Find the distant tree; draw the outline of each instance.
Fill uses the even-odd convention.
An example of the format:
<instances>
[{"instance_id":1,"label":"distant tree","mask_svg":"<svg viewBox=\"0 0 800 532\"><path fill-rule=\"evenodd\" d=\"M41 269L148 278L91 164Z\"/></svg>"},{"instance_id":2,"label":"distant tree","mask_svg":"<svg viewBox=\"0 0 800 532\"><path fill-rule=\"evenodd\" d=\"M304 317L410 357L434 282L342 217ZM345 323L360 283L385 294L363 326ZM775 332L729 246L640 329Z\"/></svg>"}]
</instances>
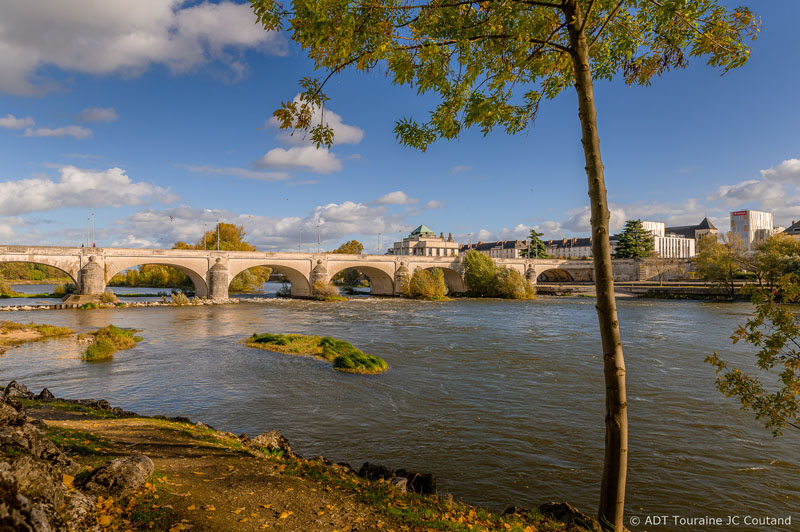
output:
<instances>
[{"instance_id":1,"label":"distant tree","mask_svg":"<svg viewBox=\"0 0 800 532\"><path fill-rule=\"evenodd\" d=\"M698 275L705 280L724 287L732 298L735 294L735 280L738 274L742 271L742 267L746 260L747 249L742 239L732 232L719 239L712 234L701 237L698 243L698 252L695 259L695 267Z\"/></svg>"},{"instance_id":2,"label":"distant tree","mask_svg":"<svg viewBox=\"0 0 800 532\"><path fill-rule=\"evenodd\" d=\"M221 222L213 229L206 232L203 238L199 239L195 245L194 249L207 249L212 250L217 249L217 236L219 233L219 249L227 251L256 251L256 247L247 243L244 239L246 233L243 226Z\"/></svg>"},{"instance_id":3,"label":"distant tree","mask_svg":"<svg viewBox=\"0 0 800 532\"><path fill-rule=\"evenodd\" d=\"M292 36L308 53L316 69L329 71L325 80L304 78L300 98L283 104L275 113L280 128L307 130L317 146L334 144L334 130L330 124L313 118L328 98L322 90L328 79L349 67L361 71L382 70L395 84L410 85L430 102L431 94L441 99L422 124L408 117L397 122L394 130L401 143L423 150L438 139L453 139L472 126L486 134L498 127L513 135L526 130L535 120L540 103L573 86L576 91L590 204L598 319L603 350L606 399L606 450L598 516L604 529L622 530L627 457L627 406L624 362L615 301L609 239L609 215L594 96L594 80L609 80L620 73L628 84L649 85L652 79L671 69L685 68L690 57L707 56L709 64L727 70L746 64L750 51L743 41L759 32L760 22L748 8L730 8L720 0L489 0L480 2L442 1L405 2L320 0L314 1L251 0L254 12L267 31L280 31L289 24Z\"/></svg>"},{"instance_id":4,"label":"distant tree","mask_svg":"<svg viewBox=\"0 0 800 532\"><path fill-rule=\"evenodd\" d=\"M664 279L670 274L680 275L685 273L685 270L683 266L684 260L679 258L663 257L656 253L645 259L645 264L651 267L656 271L656 275L659 281L659 285L663 286Z\"/></svg>"},{"instance_id":5,"label":"distant tree","mask_svg":"<svg viewBox=\"0 0 800 532\"><path fill-rule=\"evenodd\" d=\"M447 290L443 270L439 268L425 269L417 268L408 283L408 296L420 299L429 299L433 300L446 298Z\"/></svg>"},{"instance_id":6,"label":"distant tree","mask_svg":"<svg viewBox=\"0 0 800 532\"><path fill-rule=\"evenodd\" d=\"M780 435L786 427L800 429L800 322L792 309L776 304L774 290L758 287L754 291L752 300L756 308L755 314L742 326L738 327L732 336L733 343L743 340L757 349L755 365L761 376L749 374L738 368L732 367L715 352L705 360L717 368L716 387L727 397L734 397L740 401L742 409L752 411L757 419L763 419L767 429L772 429L774 437ZM800 277L795 274L786 274L775 283L785 302L800 303ZM751 372L754 366L747 364Z\"/></svg>"},{"instance_id":7,"label":"distant tree","mask_svg":"<svg viewBox=\"0 0 800 532\"><path fill-rule=\"evenodd\" d=\"M352 240L342 244L332 253L345 254L362 254L364 247L362 243L356 240Z\"/></svg>"},{"instance_id":8,"label":"distant tree","mask_svg":"<svg viewBox=\"0 0 800 532\"><path fill-rule=\"evenodd\" d=\"M477 297L496 297L498 293L497 273L498 269L496 265L492 259L486 255L470 249L465 255L464 262L465 271L464 275L469 295Z\"/></svg>"},{"instance_id":9,"label":"distant tree","mask_svg":"<svg viewBox=\"0 0 800 532\"><path fill-rule=\"evenodd\" d=\"M800 274L800 240L784 234L779 233L757 244L752 259L752 267L760 281L766 282L767 286L773 289L780 278L787 274Z\"/></svg>"},{"instance_id":10,"label":"distant tree","mask_svg":"<svg viewBox=\"0 0 800 532\"><path fill-rule=\"evenodd\" d=\"M520 252L520 256L531 258L549 258L546 252L546 245L541 239L542 233L537 232L535 229L531 228L529 238L528 247Z\"/></svg>"},{"instance_id":11,"label":"distant tree","mask_svg":"<svg viewBox=\"0 0 800 532\"><path fill-rule=\"evenodd\" d=\"M652 233L644 228L641 220L628 220L622 233L620 234L618 246L615 254L616 258L643 258L651 256L654 249L654 237Z\"/></svg>"}]
</instances>

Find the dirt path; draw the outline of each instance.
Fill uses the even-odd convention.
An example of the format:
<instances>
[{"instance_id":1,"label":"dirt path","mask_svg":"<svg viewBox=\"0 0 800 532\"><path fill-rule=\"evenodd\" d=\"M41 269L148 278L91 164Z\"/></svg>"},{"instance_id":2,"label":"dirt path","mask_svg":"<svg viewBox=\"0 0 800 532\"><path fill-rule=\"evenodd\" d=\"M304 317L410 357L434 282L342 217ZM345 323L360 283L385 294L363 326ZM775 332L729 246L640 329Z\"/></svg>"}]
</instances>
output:
<instances>
[{"instance_id":1,"label":"dirt path","mask_svg":"<svg viewBox=\"0 0 800 532\"><path fill-rule=\"evenodd\" d=\"M158 476L163 477L169 494L161 506L170 510L169 530L216 531L252 531L268 529L296 532L408 531L412 528L392 521L367 504L356 500L356 495L337 490L324 482L287 474L286 469L293 466L285 460L257 457L236 448L236 440L224 441L215 436L175 424L147 418L88 418L82 413L66 412L45 406L28 410L28 416L43 420L49 426L88 432L108 440L109 445L101 450L103 454L117 456L136 453L146 454L154 461Z\"/></svg>"}]
</instances>

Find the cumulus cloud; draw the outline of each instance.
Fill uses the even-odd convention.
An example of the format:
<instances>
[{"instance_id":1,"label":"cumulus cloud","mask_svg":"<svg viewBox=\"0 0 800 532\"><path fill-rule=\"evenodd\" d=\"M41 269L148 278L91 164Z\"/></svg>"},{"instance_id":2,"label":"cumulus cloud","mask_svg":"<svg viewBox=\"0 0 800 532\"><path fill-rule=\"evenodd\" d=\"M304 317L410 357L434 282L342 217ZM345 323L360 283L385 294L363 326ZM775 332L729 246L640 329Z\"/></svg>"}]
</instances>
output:
<instances>
[{"instance_id":1,"label":"cumulus cloud","mask_svg":"<svg viewBox=\"0 0 800 532\"><path fill-rule=\"evenodd\" d=\"M326 108L323 113L319 107L313 107L312 111L311 128L319 125L324 119L324 123L333 129L334 133L334 144L351 144L355 145L361 142L364 136L364 131L360 128L353 126L344 123L340 115ZM289 132L283 132L279 134L279 138L287 143L296 144L310 144L310 139L301 132L297 132L293 134ZM271 117L266 124L269 127L278 127L279 123L276 117ZM300 94L297 94L294 98L294 103L301 103Z\"/></svg>"},{"instance_id":2,"label":"cumulus cloud","mask_svg":"<svg viewBox=\"0 0 800 532\"><path fill-rule=\"evenodd\" d=\"M430 200L425 204L425 208L430 209L438 209L444 206L444 202L443 201L435 200Z\"/></svg>"},{"instance_id":3,"label":"cumulus cloud","mask_svg":"<svg viewBox=\"0 0 800 532\"><path fill-rule=\"evenodd\" d=\"M469 171L472 167L471 166L463 165L456 165L450 169L449 173L452 175Z\"/></svg>"},{"instance_id":4,"label":"cumulus cloud","mask_svg":"<svg viewBox=\"0 0 800 532\"><path fill-rule=\"evenodd\" d=\"M55 128L49 128L41 127L35 129L31 128L26 129L24 136L29 137L73 137L77 139L84 139L90 137L92 134L92 130L81 126L70 125L70 126Z\"/></svg>"},{"instance_id":5,"label":"cumulus cloud","mask_svg":"<svg viewBox=\"0 0 800 532\"><path fill-rule=\"evenodd\" d=\"M207 165L178 165L194 173L213 174L230 176L245 179L250 179L262 181L276 181L288 179L289 175L284 172L265 172L235 167L215 167Z\"/></svg>"},{"instance_id":6,"label":"cumulus cloud","mask_svg":"<svg viewBox=\"0 0 800 532\"><path fill-rule=\"evenodd\" d=\"M342 169L342 162L326 148L319 148L309 145L289 148L290 149L275 148L253 163L255 167L261 169L270 167L287 168L304 168L317 173L327 174Z\"/></svg>"},{"instance_id":7,"label":"cumulus cloud","mask_svg":"<svg viewBox=\"0 0 800 532\"><path fill-rule=\"evenodd\" d=\"M561 227L573 232L590 234L591 230L591 222L590 220L591 214L589 205L570 210L565 213L569 215L569 218L561 223ZM622 229L627 218L624 209L617 207L610 207L610 219L609 223L611 233Z\"/></svg>"},{"instance_id":8,"label":"cumulus cloud","mask_svg":"<svg viewBox=\"0 0 800 532\"><path fill-rule=\"evenodd\" d=\"M380 205L407 205L416 204L420 201L418 199L409 197L405 192L398 190L384 195L377 199L376 203Z\"/></svg>"},{"instance_id":9,"label":"cumulus cloud","mask_svg":"<svg viewBox=\"0 0 800 532\"><path fill-rule=\"evenodd\" d=\"M169 190L149 183L132 181L121 168L116 167L105 170L80 169L73 166L64 166L57 169L60 175L57 181L44 177L40 177L0 182L0 212L11 215L50 210L62 207L109 207L141 205L153 202L169 203L178 199Z\"/></svg>"},{"instance_id":10,"label":"cumulus cloud","mask_svg":"<svg viewBox=\"0 0 800 532\"><path fill-rule=\"evenodd\" d=\"M18 118L11 114L7 114L6 116L0 118L0 128L11 129L22 129L31 127L35 125L34 119L30 117Z\"/></svg>"},{"instance_id":11,"label":"cumulus cloud","mask_svg":"<svg viewBox=\"0 0 800 532\"><path fill-rule=\"evenodd\" d=\"M180 0L139 0L135 2L120 0L74 0L67 2L56 0L38 0L34 2L3 1L0 7L0 91L20 95L38 94L54 87L54 83L40 78L43 68L53 66L63 71L96 74L123 73L127 75L138 75L154 64L163 64L176 73L186 72L200 65L216 62L227 66L232 80L242 77L247 69L241 52L251 48L264 53L285 54L287 48L284 39L274 32L266 32L256 21L249 5L225 1L218 3L204 2L192 5Z\"/></svg>"},{"instance_id":12,"label":"cumulus cloud","mask_svg":"<svg viewBox=\"0 0 800 532\"><path fill-rule=\"evenodd\" d=\"M156 243L160 246L170 246L178 240L193 242L202 236L204 230L212 229L218 220L244 226L248 241L262 250L286 250L297 249L299 233L301 229L305 242L303 249L316 249L316 236L318 223L323 244L328 250L337 246L343 238L363 235L388 234L408 230L400 215L388 213L384 207L346 201L341 203L331 203L314 207L306 215L281 218L237 213L226 210L213 210L182 206L164 209L145 209L114 223L115 230L120 236L117 241L133 243L139 239L147 241L148 245ZM150 242L154 235L158 235L156 242Z\"/></svg>"},{"instance_id":13,"label":"cumulus cloud","mask_svg":"<svg viewBox=\"0 0 800 532\"><path fill-rule=\"evenodd\" d=\"M118 115L113 107L106 108L96 107L88 108L81 111L76 117L78 121L86 123L86 122L99 123L109 123L114 122L118 119Z\"/></svg>"},{"instance_id":14,"label":"cumulus cloud","mask_svg":"<svg viewBox=\"0 0 800 532\"><path fill-rule=\"evenodd\" d=\"M778 165L760 171L762 178L767 181L776 182L792 182L796 184L800 184L800 159L794 158L785 160Z\"/></svg>"}]
</instances>

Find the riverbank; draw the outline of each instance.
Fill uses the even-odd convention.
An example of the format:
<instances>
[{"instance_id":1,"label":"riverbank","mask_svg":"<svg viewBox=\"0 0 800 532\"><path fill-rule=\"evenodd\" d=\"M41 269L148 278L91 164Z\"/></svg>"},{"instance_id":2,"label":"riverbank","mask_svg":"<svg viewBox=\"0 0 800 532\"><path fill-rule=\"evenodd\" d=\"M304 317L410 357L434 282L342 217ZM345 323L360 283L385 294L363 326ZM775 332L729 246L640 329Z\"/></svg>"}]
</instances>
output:
<instances>
[{"instance_id":1,"label":"riverbank","mask_svg":"<svg viewBox=\"0 0 800 532\"><path fill-rule=\"evenodd\" d=\"M99 303L76 304L64 303L59 303L39 305L16 305L0 306L0 312L46 310L80 309L84 310L99 309L128 308L153 307L202 306L213 305L236 304L240 303L240 299L233 298L221 299L205 299L193 298L190 303L181 305L170 301L165 302L161 301L135 302Z\"/></svg>"},{"instance_id":2,"label":"riverbank","mask_svg":"<svg viewBox=\"0 0 800 532\"><path fill-rule=\"evenodd\" d=\"M57 399L46 389L36 396L14 381L0 395L0 438L4 443L0 461L0 503L20 505L17 493L27 498L28 510L14 515L19 520L46 517L57 531L68 527L78 532L91 530L250 531L269 529L310 532L319 531L483 531L540 532L588 530L574 522L578 519L592 520L564 504L546 504L533 511L510 507L503 515L454 501L451 496L435 493L435 480L429 475L365 464L357 472L347 464L334 464L323 458L307 459L293 452L287 440L273 430L251 438L218 431L202 423L193 423L186 418L144 417L110 406L107 401ZM115 482L100 482L116 470L118 477L125 464L137 463L141 481L122 492L109 493ZM21 530L24 521L8 524Z\"/></svg>"}]
</instances>

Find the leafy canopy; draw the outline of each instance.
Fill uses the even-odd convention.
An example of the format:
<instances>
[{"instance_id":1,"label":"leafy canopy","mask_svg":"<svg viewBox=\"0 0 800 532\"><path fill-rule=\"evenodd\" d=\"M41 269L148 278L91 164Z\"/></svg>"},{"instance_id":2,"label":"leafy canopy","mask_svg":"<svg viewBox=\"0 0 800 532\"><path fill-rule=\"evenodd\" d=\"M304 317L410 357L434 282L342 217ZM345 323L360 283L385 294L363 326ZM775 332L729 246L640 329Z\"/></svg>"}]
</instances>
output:
<instances>
[{"instance_id":1,"label":"leafy canopy","mask_svg":"<svg viewBox=\"0 0 800 532\"><path fill-rule=\"evenodd\" d=\"M275 31L287 29L314 62L315 69L328 72L325 78L303 78L300 99L286 102L274 114L282 128L307 130L317 146L333 144L334 130L323 121L314 124L314 114L328 99L323 90L326 80L347 67L366 72L380 68L395 84L414 86L419 94L435 93L441 99L424 122L407 117L396 122L395 132L401 143L424 151L434 140L455 138L466 128L477 127L485 134L498 127L513 135L525 130L533 123L542 99L551 99L574 82L568 11L582 13L593 78L610 80L620 72L627 84L649 85L653 78L672 69L684 68L691 57L707 56L707 63L724 71L744 65L751 52L744 39L757 37L761 21L745 6L730 10L719 0L344 0L293 0L289 6L278 0L251 0L252 8L265 29Z\"/></svg>"},{"instance_id":2,"label":"leafy canopy","mask_svg":"<svg viewBox=\"0 0 800 532\"><path fill-rule=\"evenodd\" d=\"M529 238L528 247L520 252L520 255L524 257L535 258L549 258L546 252L546 244L541 239L543 233L538 232L532 228L529 234Z\"/></svg>"},{"instance_id":3,"label":"leafy canopy","mask_svg":"<svg viewBox=\"0 0 800 532\"><path fill-rule=\"evenodd\" d=\"M340 245L333 253L342 254L362 254L364 247L362 243L356 240L351 240Z\"/></svg>"}]
</instances>

